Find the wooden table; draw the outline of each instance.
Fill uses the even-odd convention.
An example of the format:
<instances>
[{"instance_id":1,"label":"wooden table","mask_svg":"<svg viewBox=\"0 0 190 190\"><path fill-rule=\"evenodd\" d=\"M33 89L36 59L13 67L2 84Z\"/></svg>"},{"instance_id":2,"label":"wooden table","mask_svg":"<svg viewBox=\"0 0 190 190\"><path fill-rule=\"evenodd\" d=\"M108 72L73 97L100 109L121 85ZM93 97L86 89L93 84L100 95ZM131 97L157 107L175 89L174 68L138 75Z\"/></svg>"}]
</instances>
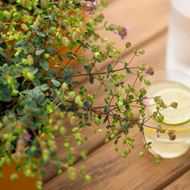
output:
<instances>
[{"instance_id":1,"label":"wooden table","mask_svg":"<svg viewBox=\"0 0 190 190\"><path fill-rule=\"evenodd\" d=\"M189 160L190 152L179 158L170 160L162 160L161 164L157 165L154 162L153 156L147 152L143 158L139 158L137 155L142 148L143 144L142 138L137 129L131 134L136 138L135 142L136 146L132 153L128 158L124 159L119 154L114 151L113 143L108 144L104 144L105 128L101 134L95 134L93 127L86 131L89 137L88 144L84 147L89 150L89 158L85 161L78 159L75 165L78 169L81 165L85 165L88 173L92 176L93 180L90 184L85 183L82 179L78 179L72 182L68 179L66 172L59 176L56 177L52 167L47 169L47 177L46 175L44 190L151 190L155 189L176 190L190 190L190 164ZM134 64L145 63L153 66L155 70L164 69L165 65L165 61L167 33L169 9L169 0L156 0L152 1L148 0L111 0L104 12L107 19L115 23L128 26L130 28L127 40L132 42L134 48L143 48L146 52L145 56L135 61ZM123 47L124 43L125 42L117 40L117 46ZM63 157L65 152L60 148L59 154ZM126 57L130 56L130 52L122 56ZM98 100L101 104L102 99L100 96ZM116 38L115 36L107 35L112 38Z\"/></svg>"}]
</instances>

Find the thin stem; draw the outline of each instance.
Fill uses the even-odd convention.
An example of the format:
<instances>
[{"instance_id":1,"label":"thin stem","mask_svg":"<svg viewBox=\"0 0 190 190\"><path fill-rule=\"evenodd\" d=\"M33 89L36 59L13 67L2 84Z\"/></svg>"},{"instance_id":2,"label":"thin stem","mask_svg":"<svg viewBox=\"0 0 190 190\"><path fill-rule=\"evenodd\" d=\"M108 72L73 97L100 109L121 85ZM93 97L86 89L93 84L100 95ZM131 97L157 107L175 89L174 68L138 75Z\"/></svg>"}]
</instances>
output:
<instances>
[{"instance_id":1,"label":"thin stem","mask_svg":"<svg viewBox=\"0 0 190 190\"><path fill-rule=\"evenodd\" d=\"M63 68L63 70L71 63L72 59L70 59L65 65ZM77 54L80 49L81 49L82 45L81 45L75 50L74 54Z\"/></svg>"},{"instance_id":2,"label":"thin stem","mask_svg":"<svg viewBox=\"0 0 190 190\"><path fill-rule=\"evenodd\" d=\"M136 55L135 52L134 54L129 61L129 66L131 64Z\"/></svg>"},{"instance_id":3,"label":"thin stem","mask_svg":"<svg viewBox=\"0 0 190 190\"><path fill-rule=\"evenodd\" d=\"M144 122L143 126L145 126L145 127L157 130L158 129L159 130L161 128L157 127L153 127L148 125L147 126Z\"/></svg>"},{"instance_id":4,"label":"thin stem","mask_svg":"<svg viewBox=\"0 0 190 190\"><path fill-rule=\"evenodd\" d=\"M90 75L87 73L82 73L84 74L79 74L71 76L74 78L77 77L84 77ZM89 74L94 76L95 75L104 75L108 73L105 71L104 72L99 72L91 73ZM113 73L125 70L125 68L121 68L116 70L110 71ZM130 67L132 68L128 68L131 69L136 69L139 67Z\"/></svg>"},{"instance_id":5,"label":"thin stem","mask_svg":"<svg viewBox=\"0 0 190 190\"><path fill-rule=\"evenodd\" d=\"M98 106L96 107L91 107L94 109L102 109L106 106ZM115 107L117 105L109 105L109 107Z\"/></svg>"},{"instance_id":6,"label":"thin stem","mask_svg":"<svg viewBox=\"0 0 190 190\"><path fill-rule=\"evenodd\" d=\"M98 27L97 26L96 31L99 31L105 29L105 27L106 26L102 25Z\"/></svg>"},{"instance_id":7,"label":"thin stem","mask_svg":"<svg viewBox=\"0 0 190 190\"><path fill-rule=\"evenodd\" d=\"M115 86L113 95L109 103L110 104L111 104L115 96L116 91L116 87Z\"/></svg>"}]
</instances>

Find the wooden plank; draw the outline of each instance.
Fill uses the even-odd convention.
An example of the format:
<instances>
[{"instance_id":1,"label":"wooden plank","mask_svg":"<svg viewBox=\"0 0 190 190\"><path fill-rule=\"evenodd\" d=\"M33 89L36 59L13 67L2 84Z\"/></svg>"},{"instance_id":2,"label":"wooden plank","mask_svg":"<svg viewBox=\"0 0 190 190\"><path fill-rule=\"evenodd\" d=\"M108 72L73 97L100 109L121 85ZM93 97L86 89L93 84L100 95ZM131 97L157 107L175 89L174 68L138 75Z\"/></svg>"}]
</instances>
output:
<instances>
[{"instance_id":1,"label":"wooden plank","mask_svg":"<svg viewBox=\"0 0 190 190\"><path fill-rule=\"evenodd\" d=\"M159 190L163 188L167 182L172 180L177 173L179 173L187 167L190 167L189 158L190 154L189 153L180 158L171 160L163 160L160 165L156 165L153 161L153 157L148 153L142 158L138 158L137 154L142 147L142 137L136 133L136 139L140 139L136 143L136 147L134 152L126 159L121 158L120 155L113 150L113 145L106 145L100 148L94 152L92 154L86 162L82 162L77 164L77 168L84 164L86 167L88 172L92 177L93 181L89 184L86 184L83 180L79 179L73 182L69 181L66 174L55 178L50 181L45 185L44 190L50 190L56 187L59 190L79 190L77 189L86 190L95 190L99 189L110 190L140 190L144 189L149 190Z\"/></svg>"},{"instance_id":2,"label":"wooden plank","mask_svg":"<svg viewBox=\"0 0 190 190\"><path fill-rule=\"evenodd\" d=\"M140 46L140 44L145 44L151 40L158 35L160 31L165 30L167 24L168 10L168 0L158 0L149 2L145 0L139 2L136 0L116 0L118 1L113 1L109 5L104 12L108 20L112 20L117 23L125 26L125 23L129 23L131 28L128 38L128 40L133 41L135 46ZM88 143L84 146L77 148L76 152L77 158L79 158L78 153L82 149L86 148L91 152L103 144L105 135L105 130L100 134L95 134L94 131L95 127L92 127L84 131L88 136ZM47 168L46 176L44 177L44 181L47 181L56 175L53 166ZM62 142L61 137L57 139L59 150L58 155L59 153L60 157L64 157L64 151L62 147ZM124 40L120 40L115 36L112 35L108 37L117 39L118 44L121 48L124 44ZM89 85L88 83L87 87L90 91L94 91L95 85ZM104 99L100 98L101 100L97 103L102 104ZM155 10L155 7L159 7L159 8ZM129 54L129 52L124 55L125 56ZM147 24L151 24L151 27Z\"/></svg>"},{"instance_id":3,"label":"wooden plank","mask_svg":"<svg viewBox=\"0 0 190 190\"><path fill-rule=\"evenodd\" d=\"M156 165L153 160L153 158L148 152L144 158L139 159L137 155L143 144L141 135L136 130L133 134L136 138L136 148L128 159L122 159L113 149L113 144L109 144L102 146L91 154L87 161L81 161L76 164L77 168L84 164L87 168L87 171L91 174L93 178L93 183L86 185L82 180L78 179L76 181L72 182L69 181L65 173L51 180L45 185L44 190L50 190L55 187L59 190L63 189L65 190L69 189L76 190L80 189L85 190L92 189L90 190L100 189L109 190L107 189L118 190L122 190L129 189L127 190L150 189L160 189L165 185L168 180L173 180L177 173L183 171L188 167L190 167L189 158L190 153L185 155L181 158L170 160L163 160L160 165ZM145 47L147 54L142 59L142 63L149 63L154 66L155 66L156 70L163 69L165 60L165 48L166 34L153 41Z\"/></svg>"},{"instance_id":4,"label":"wooden plank","mask_svg":"<svg viewBox=\"0 0 190 190\"><path fill-rule=\"evenodd\" d=\"M140 0L111 0L111 1L103 12L105 16L106 20L119 25L126 26L129 28L129 32L127 38L127 40L132 42L134 46L138 46L140 44L153 36L164 28L168 27L169 0L153 0L155 1L144 0L138 1ZM110 39L115 39L116 41L116 45L119 47L124 47L125 41L121 40L118 39L116 35L105 33Z\"/></svg>"},{"instance_id":5,"label":"wooden plank","mask_svg":"<svg viewBox=\"0 0 190 190\"><path fill-rule=\"evenodd\" d=\"M178 190L189 190L190 188L190 171L187 172L183 175L177 179L172 183L170 184L165 188L162 190L175 190L173 189Z\"/></svg>"}]
</instances>

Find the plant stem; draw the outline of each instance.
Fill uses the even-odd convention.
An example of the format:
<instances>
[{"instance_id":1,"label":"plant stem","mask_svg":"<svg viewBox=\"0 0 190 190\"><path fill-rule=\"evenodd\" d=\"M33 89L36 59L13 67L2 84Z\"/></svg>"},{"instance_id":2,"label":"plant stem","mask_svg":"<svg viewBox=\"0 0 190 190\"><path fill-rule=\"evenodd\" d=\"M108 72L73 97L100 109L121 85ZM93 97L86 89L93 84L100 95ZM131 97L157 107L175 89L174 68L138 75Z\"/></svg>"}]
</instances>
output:
<instances>
[{"instance_id":1,"label":"plant stem","mask_svg":"<svg viewBox=\"0 0 190 190\"><path fill-rule=\"evenodd\" d=\"M71 76L74 78L77 77L82 77L87 76L90 74L86 73L82 73L84 74L79 74ZM89 73L91 74L89 75L104 75L108 73L105 71L102 72ZM119 69L113 70L112 73L113 73L121 71L126 70L126 68L121 68ZM128 68L131 69L136 69L139 67L130 67L132 68Z\"/></svg>"}]
</instances>

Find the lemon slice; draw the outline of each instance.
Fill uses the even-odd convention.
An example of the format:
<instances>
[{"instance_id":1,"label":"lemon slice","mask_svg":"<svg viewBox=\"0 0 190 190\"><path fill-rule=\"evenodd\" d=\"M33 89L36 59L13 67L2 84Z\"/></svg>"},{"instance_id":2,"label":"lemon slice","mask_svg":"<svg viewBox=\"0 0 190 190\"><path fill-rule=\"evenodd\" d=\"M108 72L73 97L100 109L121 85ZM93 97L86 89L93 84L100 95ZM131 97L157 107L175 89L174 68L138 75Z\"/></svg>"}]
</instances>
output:
<instances>
[{"instance_id":1,"label":"lemon slice","mask_svg":"<svg viewBox=\"0 0 190 190\"><path fill-rule=\"evenodd\" d=\"M164 120L163 122L164 124L174 126L181 125L190 121L190 88L181 84L173 82L162 82L154 84L147 89L147 95L150 97L161 96L161 97L168 106L172 102L177 102L178 104L177 110L171 107L162 110L161 112L164 116ZM153 113L155 110L155 106L151 106L147 108L149 112ZM151 99L148 101L148 105L152 105L156 103L153 101L155 100Z\"/></svg>"}]
</instances>

